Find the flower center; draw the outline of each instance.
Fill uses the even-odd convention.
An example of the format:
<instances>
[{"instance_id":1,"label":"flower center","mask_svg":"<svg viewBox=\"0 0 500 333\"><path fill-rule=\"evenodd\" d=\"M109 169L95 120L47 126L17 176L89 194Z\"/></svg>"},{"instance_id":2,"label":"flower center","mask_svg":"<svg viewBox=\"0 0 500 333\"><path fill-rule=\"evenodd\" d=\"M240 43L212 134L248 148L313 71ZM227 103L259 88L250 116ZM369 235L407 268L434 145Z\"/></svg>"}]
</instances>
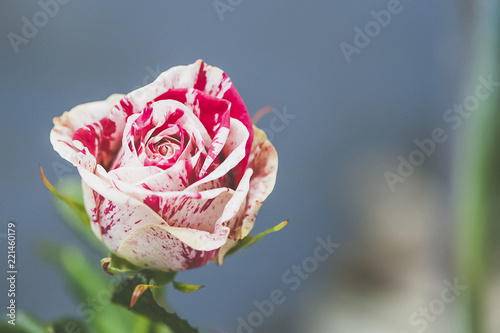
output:
<instances>
[{"instance_id":1,"label":"flower center","mask_svg":"<svg viewBox=\"0 0 500 333\"><path fill-rule=\"evenodd\" d=\"M150 140L147 145L147 153L148 157L153 158L159 157L158 154L163 158L170 159L175 156L180 152L181 148L181 144L180 140L171 136L166 137L156 137Z\"/></svg>"}]
</instances>

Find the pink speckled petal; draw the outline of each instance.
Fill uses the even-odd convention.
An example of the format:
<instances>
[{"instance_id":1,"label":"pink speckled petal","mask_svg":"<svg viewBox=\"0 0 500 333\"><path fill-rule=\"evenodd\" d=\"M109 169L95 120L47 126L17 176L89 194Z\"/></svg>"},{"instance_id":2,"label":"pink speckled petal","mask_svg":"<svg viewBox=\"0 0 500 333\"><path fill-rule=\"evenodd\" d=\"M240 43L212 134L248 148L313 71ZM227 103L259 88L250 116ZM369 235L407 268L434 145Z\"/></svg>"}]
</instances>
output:
<instances>
[{"instance_id":1,"label":"pink speckled petal","mask_svg":"<svg viewBox=\"0 0 500 333\"><path fill-rule=\"evenodd\" d=\"M132 115L128 119L124 129L122 146L116 160L111 169L116 169L120 167L139 167L144 165L147 157L144 149L138 151L135 142L137 136L144 138L140 135L141 131L147 130L146 137L150 136L155 129L159 128L169 121L178 125L189 134L189 140L187 148L200 151L206 155L206 147L210 143L211 139L206 130L198 119L189 108L177 101L171 100L154 102L141 113ZM191 153L190 150L182 153L180 159L187 159ZM144 148L145 142L140 142L141 148Z\"/></svg>"},{"instance_id":2,"label":"pink speckled petal","mask_svg":"<svg viewBox=\"0 0 500 333\"><path fill-rule=\"evenodd\" d=\"M130 93L128 97L133 109L142 110L149 102L154 100L166 92L171 89L188 89L193 88L201 91L213 97L222 98L233 86L231 81L223 71L216 67L205 64L201 59L194 63L186 66L177 66L173 67L159 75L157 79L151 83Z\"/></svg>"},{"instance_id":3,"label":"pink speckled petal","mask_svg":"<svg viewBox=\"0 0 500 333\"><path fill-rule=\"evenodd\" d=\"M193 88L214 97L226 100L231 104L230 118L239 120L246 128L249 135L245 148L246 153L235 168L237 176L235 181L238 182L247 166L249 153L253 139L253 129L251 120L245 104L228 76L220 69L216 67L208 65L201 60L198 60L194 63L187 66L176 66L164 72L153 82L128 94L122 104L122 109L121 114L131 114L132 110L141 110L148 105L149 102L155 100L170 89L188 89ZM192 93L188 93L184 100L179 99L179 101L184 102L193 109L196 115L200 115L200 110L197 109L195 99Z\"/></svg>"},{"instance_id":4,"label":"pink speckled petal","mask_svg":"<svg viewBox=\"0 0 500 333\"><path fill-rule=\"evenodd\" d=\"M215 181L227 175L231 172L233 172L234 167L240 163L245 156L245 148L249 135L249 134L244 125L239 121L235 119L230 119L230 130L222 151L226 158L222 163L205 177L188 187L187 189L192 191L199 190L200 187L210 182ZM240 179L242 175L238 175Z\"/></svg>"},{"instance_id":5,"label":"pink speckled petal","mask_svg":"<svg viewBox=\"0 0 500 333\"><path fill-rule=\"evenodd\" d=\"M186 89L186 102L184 103L189 109L193 110L193 113L198 117L212 139L221 127L229 128L229 123L231 107L231 103L225 100L214 97L195 89Z\"/></svg>"},{"instance_id":6,"label":"pink speckled petal","mask_svg":"<svg viewBox=\"0 0 500 333\"><path fill-rule=\"evenodd\" d=\"M263 202L273 190L276 180L278 164L278 156L276 150L263 131L254 126L254 139L249 160L249 168L252 168L254 172L250 182L250 186L247 201L247 206L242 223L241 233L237 239L247 236L253 227L257 214Z\"/></svg>"},{"instance_id":7,"label":"pink speckled petal","mask_svg":"<svg viewBox=\"0 0 500 333\"><path fill-rule=\"evenodd\" d=\"M182 191L171 191L157 192L143 186L139 186L114 178L110 178L101 167L98 171L100 177L107 180L111 185L119 191L145 203L149 207L171 226L175 227L190 228L210 232L214 232L217 223L222 224L227 220L219 221L225 206L227 206L234 195L235 190L225 187L218 187L200 192ZM245 185L244 181L239 187L240 191Z\"/></svg>"},{"instance_id":8,"label":"pink speckled petal","mask_svg":"<svg viewBox=\"0 0 500 333\"><path fill-rule=\"evenodd\" d=\"M216 224L221 216L224 208L234 195L234 190L227 189L217 189L206 191L204 197L196 197L185 195L180 195L176 197L167 197L151 196L146 198L145 203L161 216L170 226L195 229L212 233L216 229ZM207 199L208 195L214 196Z\"/></svg>"},{"instance_id":9,"label":"pink speckled petal","mask_svg":"<svg viewBox=\"0 0 500 333\"><path fill-rule=\"evenodd\" d=\"M102 242L102 239L99 220L98 209L103 199L103 197L93 190L82 180L83 201L88 215L90 219L90 226L92 230L98 239Z\"/></svg>"},{"instance_id":10,"label":"pink speckled petal","mask_svg":"<svg viewBox=\"0 0 500 333\"><path fill-rule=\"evenodd\" d=\"M221 127L218 131L213 139L207 155L198 176L198 179L201 179L206 176L212 166L213 168L213 163L218 157L224 146L227 140L230 131L228 127Z\"/></svg>"},{"instance_id":11,"label":"pink speckled petal","mask_svg":"<svg viewBox=\"0 0 500 333\"><path fill-rule=\"evenodd\" d=\"M199 151L195 156L187 160L179 161L171 167L167 169L162 169L155 166L143 167L123 167L112 170L108 173L109 180L115 180L124 182L129 184L135 188L141 188L156 192L180 191L186 188L189 182L191 176L187 174L192 165L196 165L200 155Z\"/></svg>"},{"instance_id":12,"label":"pink speckled petal","mask_svg":"<svg viewBox=\"0 0 500 333\"><path fill-rule=\"evenodd\" d=\"M148 225L134 231L123 243L119 248L116 253L137 266L155 270L166 271L181 271L202 266L213 259L218 251L217 249L208 251L201 251L191 248L174 236L161 226L155 225Z\"/></svg>"},{"instance_id":13,"label":"pink speckled petal","mask_svg":"<svg viewBox=\"0 0 500 333\"><path fill-rule=\"evenodd\" d=\"M149 207L169 225L173 227L178 227L195 229L210 232L214 232L215 226L222 214L224 208L232 198L235 192L234 190L222 187L200 192L176 191L156 192L143 188L134 186L124 182L112 178L111 182L116 189L144 203Z\"/></svg>"},{"instance_id":14,"label":"pink speckled petal","mask_svg":"<svg viewBox=\"0 0 500 333\"><path fill-rule=\"evenodd\" d=\"M250 180L250 184L249 191L247 196L246 205L243 205L238 214L238 218L232 220L228 225L232 231L225 245L220 248L218 253L214 260L218 265L222 264L225 255L233 246L237 244L237 241L247 236L253 227L258 212L263 202L273 190L275 184L277 172L278 158L277 153L274 147L268 139L263 131L254 126L254 140L249 161L249 168L253 168L253 175Z\"/></svg>"},{"instance_id":15,"label":"pink speckled petal","mask_svg":"<svg viewBox=\"0 0 500 333\"><path fill-rule=\"evenodd\" d=\"M158 224L187 245L197 250L209 251L221 247L225 242L230 231L225 225L235 218L242 205L244 205L249 186L249 182L252 170L248 169L239 186L227 203L222 214L213 225L213 232L188 228L170 226L152 209L147 205L134 197L128 195L103 179L106 172L101 166L97 166L96 174L90 172L83 168L78 168L83 180L86 184L83 190L92 188L94 197L100 198L98 203L87 207L88 213L94 223L100 223L99 228L93 227L96 232L98 228L106 247L114 252L132 229L151 224ZM199 193L182 191L182 195L202 199L208 197ZM222 195L226 195L225 192L230 193L227 189L219 189L207 193ZM166 192L161 195L174 197L176 192ZM86 198L90 196L89 192L84 194ZM98 210L92 211L93 205Z\"/></svg>"},{"instance_id":16,"label":"pink speckled petal","mask_svg":"<svg viewBox=\"0 0 500 333\"><path fill-rule=\"evenodd\" d=\"M63 157L75 165L81 175L85 206L90 217L92 231L109 249L140 267L169 271L178 271L198 267L224 254L226 250L250 231L261 204L272 190L276 178L277 154L263 132L253 128L247 109L228 76L221 70L199 60L190 65L174 67L161 74L154 82L127 95L113 95L105 101L81 105L55 119L51 139L54 149Z\"/></svg>"},{"instance_id":17,"label":"pink speckled petal","mask_svg":"<svg viewBox=\"0 0 500 333\"><path fill-rule=\"evenodd\" d=\"M153 196L161 198L174 198L178 196L185 195L195 198L206 199L212 198L215 193L229 192L234 191L226 187L218 187L201 191L189 191L185 190L171 191L156 191L137 184L139 183L131 184L127 181L121 180L115 177L111 177L110 174L115 171L107 172L100 166L96 170L96 175L102 180L111 185L122 193L135 198L141 201L145 201L147 197Z\"/></svg>"},{"instance_id":18,"label":"pink speckled petal","mask_svg":"<svg viewBox=\"0 0 500 333\"><path fill-rule=\"evenodd\" d=\"M178 228L173 238L172 228L169 228L165 225L157 225L153 226L149 225L135 230L123 242L116 252L119 255L139 266L153 269L178 271L198 267L215 258L219 248L225 244L221 244L216 248L206 248L207 243L200 242L203 236L207 236L206 232L185 228ZM227 241L226 227L224 225L231 224L233 220L238 218L238 213L245 204L245 200L249 189L249 181L252 175L252 170L249 168L242 178L239 186L231 199L224 208L222 215L217 221L214 232L212 235L214 241L221 239L221 236ZM207 242L209 238L204 238L202 241ZM178 237L184 240L182 243ZM193 241L188 243L186 239Z\"/></svg>"},{"instance_id":19,"label":"pink speckled petal","mask_svg":"<svg viewBox=\"0 0 500 333\"><path fill-rule=\"evenodd\" d=\"M93 102L79 105L59 117L54 118L54 127L50 134L50 140L54 149L64 158L76 166L81 166L89 170L93 170L97 162L98 153L97 148L103 137L107 132L103 130L101 121L105 120L108 116L115 103L117 103L123 95L116 94L103 101ZM86 131L90 134L91 130L97 134L90 138L85 135ZM75 138L76 132L81 133Z\"/></svg>"},{"instance_id":20,"label":"pink speckled petal","mask_svg":"<svg viewBox=\"0 0 500 333\"><path fill-rule=\"evenodd\" d=\"M230 112L231 104L225 100L219 99L206 94L194 89L190 89L187 93L188 99L191 103L195 114L199 114L199 118L204 127L212 139L206 158L199 175L198 174L198 179L205 177L214 161L219 155L226 142L230 129Z\"/></svg>"}]
</instances>

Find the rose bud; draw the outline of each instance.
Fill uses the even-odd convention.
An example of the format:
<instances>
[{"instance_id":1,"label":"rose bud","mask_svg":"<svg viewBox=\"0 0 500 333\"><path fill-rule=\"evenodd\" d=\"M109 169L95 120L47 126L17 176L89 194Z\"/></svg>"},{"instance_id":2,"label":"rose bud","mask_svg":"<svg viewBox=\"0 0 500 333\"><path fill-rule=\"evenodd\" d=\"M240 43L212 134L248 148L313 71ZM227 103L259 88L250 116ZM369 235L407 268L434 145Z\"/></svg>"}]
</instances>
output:
<instances>
[{"instance_id":1,"label":"rose bud","mask_svg":"<svg viewBox=\"0 0 500 333\"><path fill-rule=\"evenodd\" d=\"M198 60L194 64L174 67L161 74L155 81L126 95L112 95L106 100L79 105L55 119L50 138L54 149L64 158L76 166L81 176L85 207L89 216L92 230L111 252L141 268L164 271L181 271L201 266L212 260L221 263L225 253L240 240L249 234L261 205L274 187L277 170L277 153L263 131L253 126L247 109L228 76L221 70Z\"/></svg>"}]
</instances>

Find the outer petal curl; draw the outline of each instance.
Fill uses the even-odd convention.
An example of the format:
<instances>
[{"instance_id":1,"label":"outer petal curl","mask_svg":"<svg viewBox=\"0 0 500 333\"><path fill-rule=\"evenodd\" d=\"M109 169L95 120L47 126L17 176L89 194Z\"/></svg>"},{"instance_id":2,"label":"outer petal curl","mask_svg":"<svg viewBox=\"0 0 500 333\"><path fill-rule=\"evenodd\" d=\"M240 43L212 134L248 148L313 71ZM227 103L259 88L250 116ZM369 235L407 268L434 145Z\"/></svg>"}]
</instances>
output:
<instances>
[{"instance_id":1,"label":"outer petal curl","mask_svg":"<svg viewBox=\"0 0 500 333\"><path fill-rule=\"evenodd\" d=\"M254 126L254 139L249 160L249 168L253 169L253 174L250 180L250 186L245 206L239 214L240 218L236 220L235 224L229 226L232 231L225 245L218 251L218 256L214 258L217 264L222 264L223 259L228 250L235 245L237 241L247 236L253 227L258 212L264 201L272 191L276 181L278 162L278 155L273 145L267 138L265 132Z\"/></svg>"},{"instance_id":2,"label":"outer petal curl","mask_svg":"<svg viewBox=\"0 0 500 333\"><path fill-rule=\"evenodd\" d=\"M54 118L54 127L50 134L50 140L54 148L62 157L70 162L75 166L82 166L91 172L99 161L98 160L100 153L99 149L102 142L115 133L111 133L111 128L105 125L102 125L109 115L113 107L124 95L115 94L102 101L94 102L82 104L75 107L68 112L64 112L62 116Z\"/></svg>"}]
</instances>

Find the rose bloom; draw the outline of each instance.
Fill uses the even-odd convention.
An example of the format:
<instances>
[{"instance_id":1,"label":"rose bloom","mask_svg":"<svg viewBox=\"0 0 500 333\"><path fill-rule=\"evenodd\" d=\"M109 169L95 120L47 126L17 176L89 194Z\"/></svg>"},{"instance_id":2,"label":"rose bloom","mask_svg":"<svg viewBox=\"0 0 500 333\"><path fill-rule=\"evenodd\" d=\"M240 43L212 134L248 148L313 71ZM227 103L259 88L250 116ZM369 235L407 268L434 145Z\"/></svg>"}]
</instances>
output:
<instances>
[{"instance_id":1,"label":"rose bloom","mask_svg":"<svg viewBox=\"0 0 500 333\"><path fill-rule=\"evenodd\" d=\"M277 153L263 131L253 126L247 109L228 76L220 69L198 60L194 64L174 67L161 74L155 81L126 95L113 95L105 100L79 105L55 119L50 138L54 149L64 158L76 166L81 176L85 207L89 216L92 230L111 252L142 268L165 271L181 271L201 266L213 260L220 264L225 253L251 231L260 206L274 187L277 170Z\"/></svg>"}]
</instances>

